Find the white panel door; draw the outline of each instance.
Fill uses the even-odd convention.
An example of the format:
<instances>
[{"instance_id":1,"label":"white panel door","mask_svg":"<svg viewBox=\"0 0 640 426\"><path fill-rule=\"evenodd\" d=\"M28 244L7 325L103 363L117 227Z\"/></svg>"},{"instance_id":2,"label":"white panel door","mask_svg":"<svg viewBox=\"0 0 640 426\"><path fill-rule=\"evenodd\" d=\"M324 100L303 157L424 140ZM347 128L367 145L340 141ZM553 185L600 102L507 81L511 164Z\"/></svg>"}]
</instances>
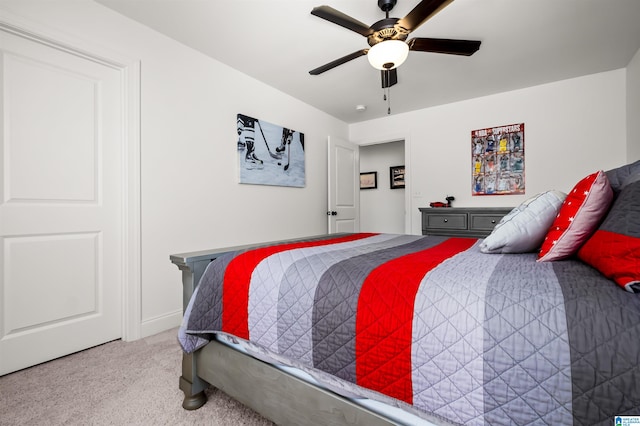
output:
<instances>
[{"instance_id":1,"label":"white panel door","mask_svg":"<svg viewBox=\"0 0 640 426\"><path fill-rule=\"evenodd\" d=\"M359 149L358 145L333 137L329 137L328 146L329 153L328 158L328 227L329 233L352 232L359 232Z\"/></svg>"},{"instance_id":2,"label":"white panel door","mask_svg":"<svg viewBox=\"0 0 640 426\"><path fill-rule=\"evenodd\" d=\"M122 85L119 71L90 59L0 30L0 162L2 166L0 177L0 375L4 374L118 338L122 336L122 230L123 152Z\"/></svg>"}]
</instances>

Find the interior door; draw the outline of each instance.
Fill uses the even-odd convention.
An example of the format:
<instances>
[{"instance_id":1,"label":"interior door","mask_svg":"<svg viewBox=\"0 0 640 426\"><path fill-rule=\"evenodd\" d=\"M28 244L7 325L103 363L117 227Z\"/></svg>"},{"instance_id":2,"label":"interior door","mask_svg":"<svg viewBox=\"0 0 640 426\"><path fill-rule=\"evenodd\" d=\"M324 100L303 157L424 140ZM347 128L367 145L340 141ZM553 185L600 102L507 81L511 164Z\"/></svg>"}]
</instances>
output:
<instances>
[{"instance_id":1,"label":"interior door","mask_svg":"<svg viewBox=\"0 0 640 426\"><path fill-rule=\"evenodd\" d=\"M328 146L328 227L329 233L352 232L359 232L360 228L359 193L359 148L356 144L333 137L329 137Z\"/></svg>"},{"instance_id":2,"label":"interior door","mask_svg":"<svg viewBox=\"0 0 640 426\"><path fill-rule=\"evenodd\" d=\"M122 239L123 131L122 83L119 71L66 49L57 48L0 29L0 197L0 375L4 374L118 338L122 336L123 243Z\"/></svg>"}]
</instances>

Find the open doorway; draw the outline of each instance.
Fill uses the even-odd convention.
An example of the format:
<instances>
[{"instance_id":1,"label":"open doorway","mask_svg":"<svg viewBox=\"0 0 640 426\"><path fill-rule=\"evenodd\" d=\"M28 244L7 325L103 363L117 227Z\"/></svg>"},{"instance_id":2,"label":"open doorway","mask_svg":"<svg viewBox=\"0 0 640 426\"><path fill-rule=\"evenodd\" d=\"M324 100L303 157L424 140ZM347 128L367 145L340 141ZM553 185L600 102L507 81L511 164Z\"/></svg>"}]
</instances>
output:
<instances>
[{"instance_id":1,"label":"open doorway","mask_svg":"<svg viewBox=\"0 0 640 426\"><path fill-rule=\"evenodd\" d=\"M365 232L395 233L400 234L405 233L406 228L405 217L405 188L392 187L391 182L390 167L405 166L405 144L404 140L360 146L360 172L376 172L377 181L375 189L360 189L360 231Z\"/></svg>"}]
</instances>

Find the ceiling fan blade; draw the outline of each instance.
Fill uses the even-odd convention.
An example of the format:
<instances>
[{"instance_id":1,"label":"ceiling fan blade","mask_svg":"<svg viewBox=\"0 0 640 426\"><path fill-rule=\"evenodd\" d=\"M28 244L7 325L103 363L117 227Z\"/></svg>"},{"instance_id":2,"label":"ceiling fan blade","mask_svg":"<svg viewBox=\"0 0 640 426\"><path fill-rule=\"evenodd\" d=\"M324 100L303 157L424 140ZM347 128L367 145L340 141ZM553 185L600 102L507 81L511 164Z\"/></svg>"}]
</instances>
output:
<instances>
[{"instance_id":1,"label":"ceiling fan blade","mask_svg":"<svg viewBox=\"0 0 640 426\"><path fill-rule=\"evenodd\" d=\"M311 14L358 33L366 37L372 34L373 32L369 26L341 12L328 6L322 6L314 7Z\"/></svg>"},{"instance_id":2,"label":"ceiling fan blade","mask_svg":"<svg viewBox=\"0 0 640 426\"><path fill-rule=\"evenodd\" d=\"M444 39L426 38L415 38L408 41L407 42L411 51L418 51L448 54L470 56L476 52L480 48L481 41Z\"/></svg>"},{"instance_id":3,"label":"ceiling fan blade","mask_svg":"<svg viewBox=\"0 0 640 426\"><path fill-rule=\"evenodd\" d=\"M395 69L387 70L381 70L381 84L383 89L386 88L390 87L398 83L397 74L397 68L393 68Z\"/></svg>"},{"instance_id":4,"label":"ceiling fan blade","mask_svg":"<svg viewBox=\"0 0 640 426\"><path fill-rule=\"evenodd\" d=\"M333 68L364 55L368 54L368 49L363 49L358 51L357 51L326 64L310 71L309 70L309 74L314 75L318 75Z\"/></svg>"},{"instance_id":5,"label":"ceiling fan blade","mask_svg":"<svg viewBox=\"0 0 640 426\"><path fill-rule=\"evenodd\" d=\"M403 18L398 21L398 25L410 32L414 31L416 29L426 21L452 2L454 0L422 0L416 7Z\"/></svg>"}]
</instances>

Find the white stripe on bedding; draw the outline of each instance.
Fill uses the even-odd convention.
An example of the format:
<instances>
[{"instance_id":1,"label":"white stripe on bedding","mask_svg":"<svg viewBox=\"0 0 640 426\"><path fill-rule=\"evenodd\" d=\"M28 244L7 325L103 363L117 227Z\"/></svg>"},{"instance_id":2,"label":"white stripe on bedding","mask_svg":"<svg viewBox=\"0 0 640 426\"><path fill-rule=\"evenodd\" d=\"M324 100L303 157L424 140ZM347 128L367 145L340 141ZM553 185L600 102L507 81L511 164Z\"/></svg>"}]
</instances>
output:
<instances>
[{"instance_id":1,"label":"white stripe on bedding","mask_svg":"<svg viewBox=\"0 0 640 426\"><path fill-rule=\"evenodd\" d=\"M463 423L476 418L483 413L483 358L484 332L482 320L484 316L484 297L488 279L502 256L497 254L478 257L479 247L477 243L468 250L448 259L427 274L423 280L415 299L415 312L429 312L429 315L414 315L412 359L419 359L423 364L420 369L414 367L412 380L415 406L433 407L436 413ZM426 360L426 354L434 355Z\"/></svg>"}]
</instances>

